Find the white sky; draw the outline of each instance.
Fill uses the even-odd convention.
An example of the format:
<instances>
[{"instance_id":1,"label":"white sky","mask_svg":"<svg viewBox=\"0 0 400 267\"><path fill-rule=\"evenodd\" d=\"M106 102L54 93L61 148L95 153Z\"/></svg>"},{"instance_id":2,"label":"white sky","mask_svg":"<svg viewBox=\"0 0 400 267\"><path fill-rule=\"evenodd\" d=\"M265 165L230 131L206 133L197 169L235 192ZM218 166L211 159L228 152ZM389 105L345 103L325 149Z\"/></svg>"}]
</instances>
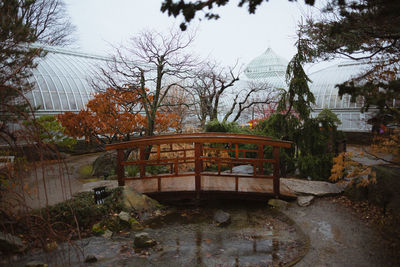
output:
<instances>
[{"instance_id":1,"label":"white sky","mask_svg":"<svg viewBox=\"0 0 400 267\"><path fill-rule=\"evenodd\" d=\"M214 10L222 16L219 20L203 20L199 23L197 16L188 26L199 30L191 50L201 57L215 59L223 65L233 65L238 58L240 63L247 63L252 59L264 52L269 45L278 54L289 61L295 52L294 41L295 43L296 26L304 10L308 9L301 0L297 3L286 0L271 0L259 6L256 14L250 15L245 7L238 8L236 0L231 0L231 3L224 7ZM105 55L112 52L111 45L123 44L131 37L145 29L155 29L159 31L165 31L170 27L178 28L183 19L182 17L174 18L160 11L162 0L65 0L69 14L77 28L78 45L80 50L92 53Z\"/></svg>"}]
</instances>

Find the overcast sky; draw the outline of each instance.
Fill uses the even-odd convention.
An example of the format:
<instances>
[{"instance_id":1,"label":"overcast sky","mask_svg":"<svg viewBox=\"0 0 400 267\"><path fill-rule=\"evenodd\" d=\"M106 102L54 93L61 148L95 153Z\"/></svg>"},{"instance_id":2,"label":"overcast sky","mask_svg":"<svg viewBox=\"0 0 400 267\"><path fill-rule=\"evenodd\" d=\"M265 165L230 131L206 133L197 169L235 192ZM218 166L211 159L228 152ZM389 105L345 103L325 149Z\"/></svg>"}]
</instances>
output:
<instances>
[{"instance_id":1,"label":"overcast sky","mask_svg":"<svg viewBox=\"0 0 400 267\"><path fill-rule=\"evenodd\" d=\"M203 58L211 57L224 65L232 65L238 58L241 63L248 63L251 59L263 53L269 45L276 53L289 60L295 52L294 41L295 43L296 26L301 17L308 8L304 5L302 0L298 3L285 0L271 0L267 3L262 4L254 15L250 15L245 8L238 8L236 0L231 0L231 3L224 7L214 10L222 16L219 20L203 20L199 22L197 18L189 24L189 27L198 29L195 41L191 49L197 54ZM166 31L170 27L178 28L183 18L181 17L176 18L170 17L160 11L162 0L65 0L70 15L77 28L77 44L82 51L105 55L111 52L110 44L115 45L126 43L128 39L144 29L155 29L159 31Z\"/></svg>"}]
</instances>

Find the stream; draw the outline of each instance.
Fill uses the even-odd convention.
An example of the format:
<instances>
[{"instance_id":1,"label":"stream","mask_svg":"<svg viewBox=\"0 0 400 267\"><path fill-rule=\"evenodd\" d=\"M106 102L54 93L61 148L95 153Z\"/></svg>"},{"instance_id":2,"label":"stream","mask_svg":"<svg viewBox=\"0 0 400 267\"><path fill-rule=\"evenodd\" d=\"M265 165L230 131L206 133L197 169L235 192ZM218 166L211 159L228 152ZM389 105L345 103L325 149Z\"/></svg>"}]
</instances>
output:
<instances>
[{"instance_id":1,"label":"stream","mask_svg":"<svg viewBox=\"0 0 400 267\"><path fill-rule=\"evenodd\" d=\"M207 202L196 205L176 205L170 213L147 221L143 230L135 232L116 234L112 238L92 237L59 246L57 250L50 253L40 253L26 256L13 266L24 266L27 262L35 260L45 262L52 266L164 266L288 266L293 264L303 257L308 251L308 238L295 223L285 215L267 206L265 202L252 202L221 201L212 203ZM133 249L133 236L139 232L145 232L158 243L155 246L147 249ZM228 226L222 227L217 226L213 218L216 210L222 210L230 214L231 222ZM82 263L87 255L93 255L97 258L97 262L91 263Z\"/></svg>"}]
</instances>

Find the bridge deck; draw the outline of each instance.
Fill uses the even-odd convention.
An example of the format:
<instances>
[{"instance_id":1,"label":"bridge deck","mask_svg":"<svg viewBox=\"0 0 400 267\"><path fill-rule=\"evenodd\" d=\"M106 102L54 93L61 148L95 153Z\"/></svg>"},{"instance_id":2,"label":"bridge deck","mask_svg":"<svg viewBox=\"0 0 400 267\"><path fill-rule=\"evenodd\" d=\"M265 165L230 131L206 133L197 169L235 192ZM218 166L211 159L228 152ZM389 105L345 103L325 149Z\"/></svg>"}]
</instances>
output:
<instances>
[{"instance_id":1,"label":"bridge deck","mask_svg":"<svg viewBox=\"0 0 400 267\"><path fill-rule=\"evenodd\" d=\"M196 198L207 193L209 197L219 192L238 196L243 194L252 195L283 197L291 197L295 195L284 186L280 189L280 149L291 148L291 142L274 140L270 137L242 134L220 133L196 133L194 134L184 134L153 136L136 138L131 141L107 145L106 150L117 150L117 166L116 171L120 187L127 183L140 192L154 194L175 195L186 195L186 193L195 193ZM156 175L148 173L146 167L163 166L170 169L162 174ZM234 166L247 165L252 170L250 175L233 172ZM126 177L126 174L132 173L135 168L138 173L131 175L136 177ZM125 171L125 167L130 168L131 172ZM208 172L207 170L217 170L217 172Z\"/></svg>"},{"instance_id":2,"label":"bridge deck","mask_svg":"<svg viewBox=\"0 0 400 267\"><path fill-rule=\"evenodd\" d=\"M209 191L214 192L222 192L235 194L246 193L248 194L253 193L269 195L274 195L273 180L271 179L266 179L254 178L238 175L238 189L236 193L236 186L235 177L227 177L205 176L201 176L201 191L205 192ZM173 178L161 179L161 184L162 192L196 192L195 183L195 176L192 175ZM141 180L134 180L126 181L127 185L142 193L151 193L158 194L158 183L157 179L143 179ZM295 193L282 183L280 189L280 195L283 197L296 197Z\"/></svg>"}]
</instances>

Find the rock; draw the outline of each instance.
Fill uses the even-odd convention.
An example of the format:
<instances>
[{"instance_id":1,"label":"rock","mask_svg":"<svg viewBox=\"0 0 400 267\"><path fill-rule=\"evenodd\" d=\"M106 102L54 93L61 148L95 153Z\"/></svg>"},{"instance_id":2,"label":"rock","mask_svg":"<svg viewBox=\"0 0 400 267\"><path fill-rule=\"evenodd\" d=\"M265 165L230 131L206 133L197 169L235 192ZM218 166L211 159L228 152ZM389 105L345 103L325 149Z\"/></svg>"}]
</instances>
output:
<instances>
[{"instance_id":1,"label":"rock","mask_svg":"<svg viewBox=\"0 0 400 267\"><path fill-rule=\"evenodd\" d=\"M25 249L25 247L20 238L7 233L1 232L0 233L0 251L7 252L14 252L21 251Z\"/></svg>"},{"instance_id":2,"label":"rock","mask_svg":"<svg viewBox=\"0 0 400 267\"><path fill-rule=\"evenodd\" d=\"M277 209L286 210L288 206L288 202L278 199L271 199L268 201L268 205L269 205Z\"/></svg>"},{"instance_id":3,"label":"rock","mask_svg":"<svg viewBox=\"0 0 400 267\"><path fill-rule=\"evenodd\" d=\"M156 241L155 241L149 237L148 233L142 232L141 233L135 234L134 241L133 243L135 248L145 248L150 247L156 245Z\"/></svg>"},{"instance_id":4,"label":"rock","mask_svg":"<svg viewBox=\"0 0 400 267\"><path fill-rule=\"evenodd\" d=\"M139 213L149 212L153 212L162 206L155 200L130 188L124 185L122 194L123 198L123 203L125 207L129 210L134 210Z\"/></svg>"},{"instance_id":5,"label":"rock","mask_svg":"<svg viewBox=\"0 0 400 267\"><path fill-rule=\"evenodd\" d=\"M221 210L217 210L214 215L214 221L218 224L216 225L221 227L226 226L230 224L231 220L230 214L225 212Z\"/></svg>"},{"instance_id":6,"label":"rock","mask_svg":"<svg viewBox=\"0 0 400 267\"><path fill-rule=\"evenodd\" d=\"M92 263L97 262L97 257L93 255L88 255L85 259L85 263Z\"/></svg>"},{"instance_id":7,"label":"rock","mask_svg":"<svg viewBox=\"0 0 400 267\"><path fill-rule=\"evenodd\" d=\"M337 184L327 182L319 181L311 181L299 179L287 178L281 178L280 180L282 184L288 187L292 191L300 195L310 195L319 196L334 195L339 194L343 192L346 186L345 184Z\"/></svg>"},{"instance_id":8,"label":"rock","mask_svg":"<svg viewBox=\"0 0 400 267\"><path fill-rule=\"evenodd\" d=\"M236 166L232 168L232 173L238 173L249 174L253 174L254 170L253 166L251 165L238 165L240 166Z\"/></svg>"},{"instance_id":9,"label":"rock","mask_svg":"<svg viewBox=\"0 0 400 267\"><path fill-rule=\"evenodd\" d=\"M119 219L121 220L129 223L129 222L131 218L130 214L126 212L122 211L118 214Z\"/></svg>"},{"instance_id":10,"label":"rock","mask_svg":"<svg viewBox=\"0 0 400 267\"><path fill-rule=\"evenodd\" d=\"M32 262L28 262L25 266L26 267L46 267L49 265L39 261L30 261Z\"/></svg>"},{"instance_id":11,"label":"rock","mask_svg":"<svg viewBox=\"0 0 400 267\"><path fill-rule=\"evenodd\" d=\"M297 199L297 204L302 207L304 207L309 206L314 198L314 196L299 196Z\"/></svg>"},{"instance_id":12,"label":"rock","mask_svg":"<svg viewBox=\"0 0 400 267\"><path fill-rule=\"evenodd\" d=\"M102 236L105 238L111 238L113 234L113 232L107 229L108 230L105 230L104 234Z\"/></svg>"},{"instance_id":13,"label":"rock","mask_svg":"<svg viewBox=\"0 0 400 267\"><path fill-rule=\"evenodd\" d=\"M106 176L110 175L111 171L116 169L116 165L117 161L116 162L117 157L116 152L106 152L98 157L92 164L93 167L92 176L99 177Z\"/></svg>"},{"instance_id":14,"label":"rock","mask_svg":"<svg viewBox=\"0 0 400 267\"><path fill-rule=\"evenodd\" d=\"M131 218L129 221L131 229L132 230L134 231L143 230L143 226L134 218Z\"/></svg>"}]
</instances>

